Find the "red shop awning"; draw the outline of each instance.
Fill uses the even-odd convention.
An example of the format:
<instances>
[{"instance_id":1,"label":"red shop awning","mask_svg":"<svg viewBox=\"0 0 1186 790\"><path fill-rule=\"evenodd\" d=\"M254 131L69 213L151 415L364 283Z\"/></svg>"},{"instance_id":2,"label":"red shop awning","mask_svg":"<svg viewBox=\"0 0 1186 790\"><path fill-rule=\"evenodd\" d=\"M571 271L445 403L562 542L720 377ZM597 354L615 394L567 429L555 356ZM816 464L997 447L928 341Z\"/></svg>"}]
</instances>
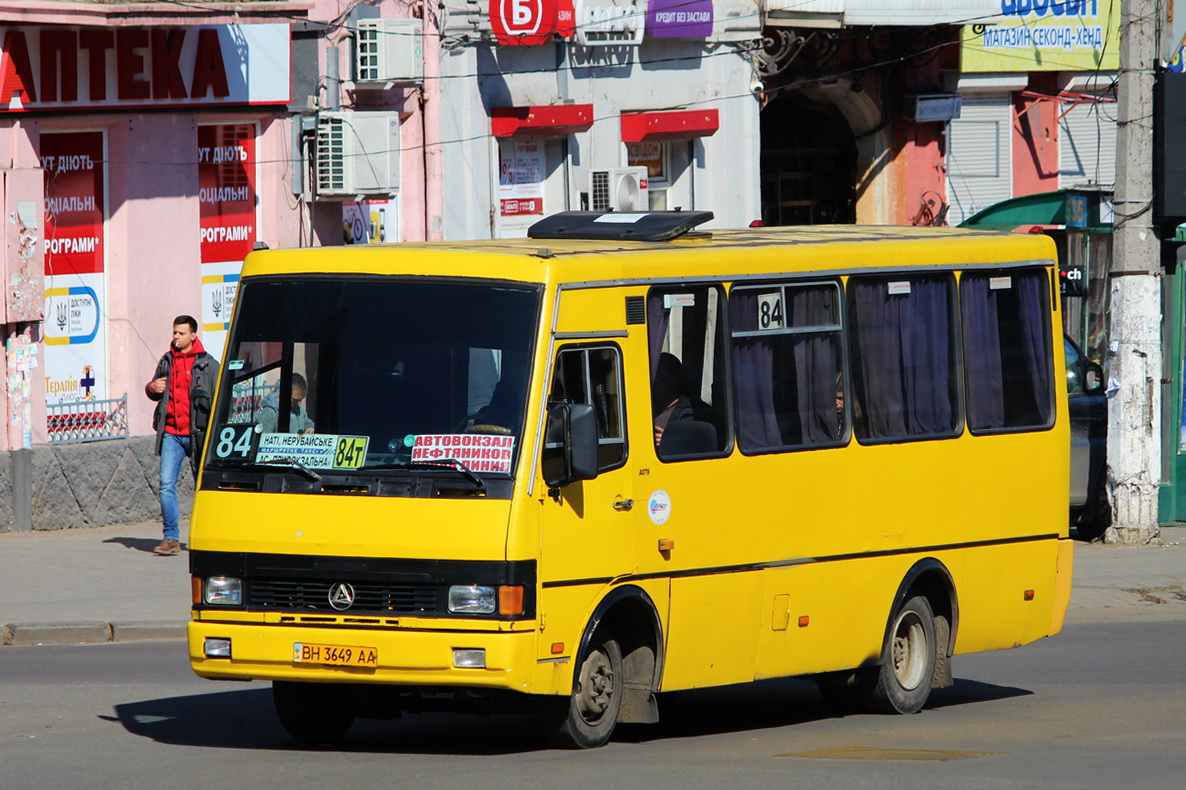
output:
<instances>
[{"instance_id":1,"label":"red shop awning","mask_svg":"<svg viewBox=\"0 0 1186 790\"><path fill-rule=\"evenodd\" d=\"M565 135L588 130L593 124L593 104L563 104L562 105L540 106L496 107L491 109L492 129L494 136L500 138L520 136L547 135Z\"/></svg>"},{"instance_id":2,"label":"red shop awning","mask_svg":"<svg viewBox=\"0 0 1186 790\"><path fill-rule=\"evenodd\" d=\"M621 138L624 143L676 139L710 136L719 129L719 111L715 109L633 113L621 115Z\"/></svg>"}]
</instances>

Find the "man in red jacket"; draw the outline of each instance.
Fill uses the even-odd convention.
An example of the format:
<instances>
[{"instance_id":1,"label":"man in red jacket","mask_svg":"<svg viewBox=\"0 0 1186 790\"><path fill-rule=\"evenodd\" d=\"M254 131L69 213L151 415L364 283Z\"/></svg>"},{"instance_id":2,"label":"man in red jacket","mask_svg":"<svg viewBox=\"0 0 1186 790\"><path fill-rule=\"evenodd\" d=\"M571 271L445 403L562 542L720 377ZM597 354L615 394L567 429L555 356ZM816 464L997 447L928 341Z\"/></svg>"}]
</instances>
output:
<instances>
[{"instance_id":1,"label":"man in red jacket","mask_svg":"<svg viewBox=\"0 0 1186 790\"><path fill-rule=\"evenodd\" d=\"M160 457L160 494L164 539L154 550L157 554L169 556L180 554L179 517L176 484L183 460L189 456L194 479L209 417L211 398L218 377L218 363L203 347L196 334L197 322L191 315L180 315L173 321L172 345L158 362L153 378L145 387L146 396L158 403L154 416L156 435L155 451Z\"/></svg>"}]
</instances>

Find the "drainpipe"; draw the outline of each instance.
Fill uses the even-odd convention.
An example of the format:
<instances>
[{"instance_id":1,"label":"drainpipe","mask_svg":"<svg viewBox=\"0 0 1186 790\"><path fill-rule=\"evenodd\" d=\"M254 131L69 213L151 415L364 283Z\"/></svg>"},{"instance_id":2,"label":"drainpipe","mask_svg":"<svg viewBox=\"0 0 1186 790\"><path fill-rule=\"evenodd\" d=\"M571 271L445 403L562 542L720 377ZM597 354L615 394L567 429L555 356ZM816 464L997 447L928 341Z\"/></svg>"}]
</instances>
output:
<instances>
[{"instance_id":1,"label":"drainpipe","mask_svg":"<svg viewBox=\"0 0 1186 790\"><path fill-rule=\"evenodd\" d=\"M441 88L441 76L439 18L431 4L431 0L425 0L421 5L423 28L424 85L421 102L421 115L423 127L423 141L425 188L425 238L431 241L444 239L444 209L440 106Z\"/></svg>"}]
</instances>

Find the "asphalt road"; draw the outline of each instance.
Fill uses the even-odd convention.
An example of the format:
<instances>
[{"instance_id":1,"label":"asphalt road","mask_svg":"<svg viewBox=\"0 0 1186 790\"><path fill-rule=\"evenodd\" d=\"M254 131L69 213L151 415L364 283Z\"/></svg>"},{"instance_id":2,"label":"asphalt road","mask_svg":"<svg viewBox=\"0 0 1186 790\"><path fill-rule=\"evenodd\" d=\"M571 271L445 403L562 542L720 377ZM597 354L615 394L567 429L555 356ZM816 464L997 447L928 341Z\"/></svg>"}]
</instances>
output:
<instances>
[{"instance_id":1,"label":"asphalt road","mask_svg":"<svg viewBox=\"0 0 1186 790\"><path fill-rule=\"evenodd\" d=\"M930 707L915 716L832 716L808 681L784 681L685 693L665 710L663 724L621 729L607 747L583 753L544 749L526 717L433 714L390 721L360 721L337 747L309 749L293 744L274 719L268 683L213 683L190 675L180 641L6 648L0 652L0 789L63 788L394 788L633 788L695 790L726 788L984 788L1161 788L1181 790L1186 769L1186 690L1182 686L1186 620L1162 622L1078 624L1053 638L1017 650L957 658L955 687L933 693Z\"/></svg>"}]
</instances>

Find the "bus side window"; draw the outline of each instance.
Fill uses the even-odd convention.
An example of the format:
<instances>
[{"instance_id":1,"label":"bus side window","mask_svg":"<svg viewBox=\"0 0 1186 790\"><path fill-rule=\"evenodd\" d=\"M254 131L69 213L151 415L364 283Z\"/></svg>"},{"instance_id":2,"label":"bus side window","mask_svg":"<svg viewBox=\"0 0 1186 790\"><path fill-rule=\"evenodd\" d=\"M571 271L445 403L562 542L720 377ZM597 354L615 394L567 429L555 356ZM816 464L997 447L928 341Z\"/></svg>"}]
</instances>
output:
<instances>
[{"instance_id":1,"label":"bus side window","mask_svg":"<svg viewBox=\"0 0 1186 790\"><path fill-rule=\"evenodd\" d=\"M622 465L627 456L621 358L620 350L614 346L581 346L561 348L557 357L549 404L565 402L593 405L597 420L599 453L598 471L603 472ZM558 460L546 449L542 460L546 466Z\"/></svg>"},{"instance_id":2,"label":"bus side window","mask_svg":"<svg viewBox=\"0 0 1186 790\"><path fill-rule=\"evenodd\" d=\"M968 427L974 433L1044 427L1051 425L1053 415L1053 364L1050 352L1050 326L1048 280L1044 271L1040 269L967 274L961 277L960 292L966 378Z\"/></svg>"},{"instance_id":3,"label":"bus side window","mask_svg":"<svg viewBox=\"0 0 1186 790\"><path fill-rule=\"evenodd\" d=\"M727 367L724 291L715 284L652 289L646 300L650 358L652 411L657 455L663 461L724 455L731 444L731 430Z\"/></svg>"},{"instance_id":4,"label":"bus side window","mask_svg":"<svg viewBox=\"0 0 1186 790\"><path fill-rule=\"evenodd\" d=\"M836 281L733 287L729 296L734 389L738 418L738 445L744 453L842 444L848 439L844 391L840 286Z\"/></svg>"},{"instance_id":5,"label":"bus side window","mask_svg":"<svg viewBox=\"0 0 1186 790\"><path fill-rule=\"evenodd\" d=\"M848 283L848 311L850 318L850 343L857 439L879 441L912 438L954 436L960 431L960 410L955 351L954 282L952 275L903 275L852 277Z\"/></svg>"}]
</instances>

